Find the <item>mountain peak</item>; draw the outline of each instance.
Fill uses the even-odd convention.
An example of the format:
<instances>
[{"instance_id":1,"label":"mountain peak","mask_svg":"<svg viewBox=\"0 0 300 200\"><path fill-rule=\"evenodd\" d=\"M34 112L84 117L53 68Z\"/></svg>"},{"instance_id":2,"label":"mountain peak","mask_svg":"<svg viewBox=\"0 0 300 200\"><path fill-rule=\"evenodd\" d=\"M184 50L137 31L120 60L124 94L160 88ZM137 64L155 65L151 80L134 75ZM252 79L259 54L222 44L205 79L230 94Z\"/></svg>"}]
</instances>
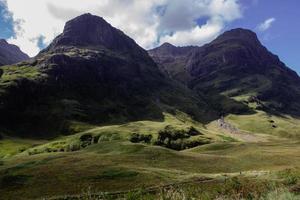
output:
<instances>
[{"instance_id":1,"label":"mountain peak","mask_svg":"<svg viewBox=\"0 0 300 200\"><path fill-rule=\"evenodd\" d=\"M8 44L6 40L4 39L0 39L0 45L7 45Z\"/></svg>"},{"instance_id":2,"label":"mountain peak","mask_svg":"<svg viewBox=\"0 0 300 200\"><path fill-rule=\"evenodd\" d=\"M217 43L222 42L235 40L236 41L242 41L250 43L257 45L257 44L261 44L255 32L252 31L248 29L238 28L237 28L225 32L218 37L217 38L217 39L213 41L213 43Z\"/></svg>"},{"instance_id":3,"label":"mountain peak","mask_svg":"<svg viewBox=\"0 0 300 200\"><path fill-rule=\"evenodd\" d=\"M23 61L30 58L29 57L29 56L21 51L19 47L15 45L11 44L10 44L4 39L0 39L0 66L10 64L12 64Z\"/></svg>"},{"instance_id":4,"label":"mountain peak","mask_svg":"<svg viewBox=\"0 0 300 200\"><path fill-rule=\"evenodd\" d=\"M234 28L236 29L232 29L225 32L224 34L231 34L237 36L242 35L246 36L244 35L253 36L251 37L256 36L256 33L249 29L241 28Z\"/></svg>"},{"instance_id":5,"label":"mountain peak","mask_svg":"<svg viewBox=\"0 0 300 200\"><path fill-rule=\"evenodd\" d=\"M137 45L132 39L127 36L121 31L117 29L112 26L101 17L86 13L71 20L66 23L63 33L56 38L52 43L46 50L52 50L58 47L64 46L89 47L102 47L113 50L124 51L132 48Z\"/></svg>"},{"instance_id":6,"label":"mountain peak","mask_svg":"<svg viewBox=\"0 0 300 200\"><path fill-rule=\"evenodd\" d=\"M167 42L166 42L164 43L159 47L170 48L172 48L177 47Z\"/></svg>"}]
</instances>

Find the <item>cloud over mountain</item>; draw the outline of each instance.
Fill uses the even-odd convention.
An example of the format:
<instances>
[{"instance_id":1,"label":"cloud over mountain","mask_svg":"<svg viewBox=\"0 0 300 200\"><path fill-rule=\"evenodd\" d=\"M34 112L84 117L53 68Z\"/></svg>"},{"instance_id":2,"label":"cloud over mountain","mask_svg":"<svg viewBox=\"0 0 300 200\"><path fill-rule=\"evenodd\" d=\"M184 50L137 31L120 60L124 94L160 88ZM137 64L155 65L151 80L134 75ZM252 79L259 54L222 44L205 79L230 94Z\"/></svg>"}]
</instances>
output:
<instances>
[{"instance_id":1,"label":"cloud over mountain","mask_svg":"<svg viewBox=\"0 0 300 200\"><path fill-rule=\"evenodd\" d=\"M259 30L263 32L264 31L268 30L270 27L271 29L271 27L276 20L276 19L272 17L273 18L266 19L263 23L259 24L258 29Z\"/></svg>"},{"instance_id":2,"label":"cloud over mountain","mask_svg":"<svg viewBox=\"0 0 300 200\"><path fill-rule=\"evenodd\" d=\"M113 25L118 27L131 37L136 40L138 44L145 48L151 48L163 42L172 42L177 45L200 44L208 42L217 36L223 29L226 24L242 16L240 4L237 0L149 0L145 1L135 0L91 0L87 1L77 0L72 0L72 3L68 0L28 0L24 1L14 0L6 0L7 7L16 23L14 25L15 36L8 41L21 47L21 49L32 56L38 53L42 44L49 44L57 34L62 31L65 21L83 13L89 12L103 17ZM32 7L37 8L32 13Z\"/></svg>"}]
</instances>

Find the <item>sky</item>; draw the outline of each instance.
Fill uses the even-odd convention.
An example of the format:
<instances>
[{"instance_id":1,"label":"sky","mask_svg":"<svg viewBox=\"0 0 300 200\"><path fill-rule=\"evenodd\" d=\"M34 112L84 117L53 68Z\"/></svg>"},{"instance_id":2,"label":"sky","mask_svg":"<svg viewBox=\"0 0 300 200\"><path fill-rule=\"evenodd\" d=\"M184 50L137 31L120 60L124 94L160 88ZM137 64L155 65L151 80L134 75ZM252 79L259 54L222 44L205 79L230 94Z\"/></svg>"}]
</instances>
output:
<instances>
[{"instance_id":1,"label":"sky","mask_svg":"<svg viewBox=\"0 0 300 200\"><path fill-rule=\"evenodd\" d=\"M280 59L288 66L296 71L300 74L300 60L299 56L300 48L300 0L87 0L0 0L0 38L7 39L9 43L16 44L25 52L31 56L35 56L39 51L49 45L54 38L63 31L65 22L81 14L88 12L102 17L114 26L120 29L135 40L138 44L146 49L154 48L165 42L168 42L178 46L193 45L202 45L211 41L223 32L235 28L246 28L256 32L262 43L273 53L279 55Z\"/></svg>"}]
</instances>

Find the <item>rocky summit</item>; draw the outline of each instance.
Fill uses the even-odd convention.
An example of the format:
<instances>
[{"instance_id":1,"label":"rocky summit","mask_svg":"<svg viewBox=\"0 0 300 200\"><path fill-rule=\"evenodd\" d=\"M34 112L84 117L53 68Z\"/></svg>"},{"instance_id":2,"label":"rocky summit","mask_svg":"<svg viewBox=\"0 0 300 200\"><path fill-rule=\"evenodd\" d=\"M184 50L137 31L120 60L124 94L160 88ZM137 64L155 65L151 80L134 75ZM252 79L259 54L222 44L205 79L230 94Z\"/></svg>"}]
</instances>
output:
<instances>
[{"instance_id":1,"label":"rocky summit","mask_svg":"<svg viewBox=\"0 0 300 200\"><path fill-rule=\"evenodd\" d=\"M0 39L0 66L5 65L13 64L19 62L29 59L29 56L21 51L20 48L15 45L9 44L6 40L2 39Z\"/></svg>"}]
</instances>

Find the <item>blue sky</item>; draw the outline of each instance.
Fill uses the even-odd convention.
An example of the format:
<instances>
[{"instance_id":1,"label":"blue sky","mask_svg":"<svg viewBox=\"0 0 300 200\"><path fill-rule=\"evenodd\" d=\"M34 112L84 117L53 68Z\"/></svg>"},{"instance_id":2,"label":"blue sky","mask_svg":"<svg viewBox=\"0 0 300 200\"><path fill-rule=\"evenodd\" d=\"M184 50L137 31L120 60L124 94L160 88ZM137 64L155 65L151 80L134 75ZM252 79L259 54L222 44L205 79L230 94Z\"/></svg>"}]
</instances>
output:
<instances>
[{"instance_id":1,"label":"blue sky","mask_svg":"<svg viewBox=\"0 0 300 200\"><path fill-rule=\"evenodd\" d=\"M39 50L49 44L55 36L62 32L64 24L67 20L86 12L90 12L102 16L112 24L122 30L134 39L142 46L147 49L152 48L164 42L169 42L179 46L190 45L202 45L210 41L223 32L230 29L239 27L251 29L257 33L260 40L269 50L278 55L285 64L295 70L300 74L300 60L299 56L300 48L300 0L195 0L149 0L145 1L135 0L127 0L125 5L123 0L112 0L108 1L98 0L72 0L72 4L67 0L0 0L0 38L4 38L21 47L22 50L32 56L36 55Z\"/></svg>"},{"instance_id":2,"label":"blue sky","mask_svg":"<svg viewBox=\"0 0 300 200\"><path fill-rule=\"evenodd\" d=\"M226 27L228 29L239 27L242 27L254 30L257 34L260 40L269 50L275 54L277 54L284 63L291 68L295 70L300 74L300 0L256 0L258 1L245 0L244 4L245 8L243 15L243 18L237 20L233 22ZM256 26L263 21L270 18L275 18L276 20L268 30L264 31L259 31Z\"/></svg>"},{"instance_id":3,"label":"blue sky","mask_svg":"<svg viewBox=\"0 0 300 200\"><path fill-rule=\"evenodd\" d=\"M4 38L5 39L9 38L14 35L13 24L13 20L9 14L6 8L5 9L5 4L0 2L0 34L0 38Z\"/></svg>"}]
</instances>

